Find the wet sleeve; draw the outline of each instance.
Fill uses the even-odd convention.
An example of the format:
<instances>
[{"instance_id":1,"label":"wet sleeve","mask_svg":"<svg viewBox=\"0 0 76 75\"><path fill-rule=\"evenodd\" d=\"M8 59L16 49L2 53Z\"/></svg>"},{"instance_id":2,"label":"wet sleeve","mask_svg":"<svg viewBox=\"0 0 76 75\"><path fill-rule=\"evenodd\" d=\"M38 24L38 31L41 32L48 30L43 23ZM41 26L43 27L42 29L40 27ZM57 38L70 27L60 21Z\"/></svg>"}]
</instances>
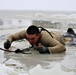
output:
<instances>
[{"instance_id":1,"label":"wet sleeve","mask_svg":"<svg viewBox=\"0 0 76 75\"><path fill-rule=\"evenodd\" d=\"M20 40L27 37L26 36L25 33L27 32L24 30L22 31L21 31L11 35L9 35L7 39L11 42L18 40Z\"/></svg>"},{"instance_id":2,"label":"wet sleeve","mask_svg":"<svg viewBox=\"0 0 76 75\"><path fill-rule=\"evenodd\" d=\"M65 46L58 41L54 39L52 39L50 43L49 41L49 47L48 48L50 53L60 53L66 51L66 50Z\"/></svg>"}]
</instances>

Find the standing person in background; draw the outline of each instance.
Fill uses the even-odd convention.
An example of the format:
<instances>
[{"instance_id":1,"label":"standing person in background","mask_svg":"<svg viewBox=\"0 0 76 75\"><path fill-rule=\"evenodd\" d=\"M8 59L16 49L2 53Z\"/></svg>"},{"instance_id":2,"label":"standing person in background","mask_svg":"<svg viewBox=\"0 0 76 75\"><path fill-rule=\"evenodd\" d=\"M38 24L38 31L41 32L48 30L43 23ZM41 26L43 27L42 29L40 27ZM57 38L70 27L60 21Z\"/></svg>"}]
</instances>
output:
<instances>
[{"instance_id":1,"label":"standing person in background","mask_svg":"<svg viewBox=\"0 0 76 75\"><path fill-rule=\"evenodd\" d=\"M9 49L11 46L12 42L18 40L22 39L26 39L32 46L32 47L36 47L38 49L36 50L40 52L39 53L43 54L48 53L60 53L66 51L65 45L62 37L59 33L55 32L49 32L45 29L43 27L40 31L39 28L37 26L33 25L30 26L26 29L28 30L24 30L16 33L9 36L8 37L6 41L5 43L4 41L4 47L5 49Z\"/></svg>"}]
</instances>

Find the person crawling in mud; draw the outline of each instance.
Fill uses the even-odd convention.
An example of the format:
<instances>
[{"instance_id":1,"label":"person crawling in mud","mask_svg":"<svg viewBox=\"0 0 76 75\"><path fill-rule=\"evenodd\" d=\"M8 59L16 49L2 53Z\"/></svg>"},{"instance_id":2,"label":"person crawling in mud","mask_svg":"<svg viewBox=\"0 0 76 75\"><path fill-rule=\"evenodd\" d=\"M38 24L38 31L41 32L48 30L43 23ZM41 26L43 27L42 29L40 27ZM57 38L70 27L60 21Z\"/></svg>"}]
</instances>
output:
<instances>
[{"instance_id":1,"label":"person crawling in mud","mask_svg":"<svg viewBox=\"0 0 76 75\"><path fill-rule=\"evenodd\" d=\"M6 41L5 43L4 41L4 47L5 49L9 49L11 46L12 42L18 40L22 39L26 39L31 45L32 47L36 47L38 49L36 50L40 52L39 53L43 54L47 53L51 54L49 53L60 53L66 51L65 45L64 41L62 37L59 33L55 32L50 32L45 29L41 27L40 28L34 25L32 25L28 27L27 30L24 30L16 33L9 36L8 37Z\"/></svg>"}]
</instances>

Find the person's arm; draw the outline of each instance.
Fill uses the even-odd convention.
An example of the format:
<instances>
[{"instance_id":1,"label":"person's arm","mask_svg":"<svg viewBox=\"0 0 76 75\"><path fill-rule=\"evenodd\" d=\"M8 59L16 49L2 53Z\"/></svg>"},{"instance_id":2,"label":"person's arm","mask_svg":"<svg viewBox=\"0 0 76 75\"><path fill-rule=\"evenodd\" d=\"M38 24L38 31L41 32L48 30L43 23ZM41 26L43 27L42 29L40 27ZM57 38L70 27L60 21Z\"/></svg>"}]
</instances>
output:
<instances>
[{"instance_id":1,"label":"person's arm","mask_svg":"<svg viewBox=\"0 0 76 75\"><path fill-rule=\"evenodd\" d=\"M60 53L66 51L65 45L64 45L55 39L48 36L49 37L44 38L44 36L41 40L41 43L42 41L44 51L46 51L52 53Z\"/></svg>"},{"instance_id":2,"label":"person's arm","mask_svg":"<svg viewBox=\"0 0 76 75\"><path fill-rule=\"evenodd\" d=\"M40 54L42 54L49 53L47 54L54 53L60 53L66 51L65 47L60 43L52 47L50 46L51 47L43 46L43 45L39 47L39 45L37 49L38 50Z\"/></svg>"},{"instance_id":3,"label":"person's arm","mask_svg":"<svg viewBox=\"0 0 76 75\"><path fill-rule=\"evenodd\" d=\"M54 39L51 39L53 40L49 41L49 45L48 49L50 53L60 53L66 51L65 45L62 44L58 41Z\"/></svg>"},{"instance_id":4,"label":"person's arm","mask_svg":"<svg viewBox=\"0 0 76 75\"><path fill-rule=\"evenodd\" d=\"M25 32L25 30L24 30L22 31L21 31L11 35L9 35L7 39L12 43L14 41L22 39L26 37Z\"/></svg>"},{"instance_id":5,"label":"person's arm","mask_svg":"<svg viewBox=\"0 0 76 75\"><path fill-rule=\"evenodd\" d=\"M5 49L9 49L11 45L12 42L18 40L22 39L26 37L25 34L25 30L24 30L22 31L21 31L11 35L9 35L6 41L5 43L4 41L4 47Z\"/></svg>"},{"instance_id":6,"label":"person's arm","mask_svg":"<svg viewBox=\"0 0 76 75\"><path fill-rule=\"evenodd\" d=\"M66 51L66 49L62 44L58 44L58 45L52 47L48 47L50 53L60 53Z\"/></svg>"}]
</instances>

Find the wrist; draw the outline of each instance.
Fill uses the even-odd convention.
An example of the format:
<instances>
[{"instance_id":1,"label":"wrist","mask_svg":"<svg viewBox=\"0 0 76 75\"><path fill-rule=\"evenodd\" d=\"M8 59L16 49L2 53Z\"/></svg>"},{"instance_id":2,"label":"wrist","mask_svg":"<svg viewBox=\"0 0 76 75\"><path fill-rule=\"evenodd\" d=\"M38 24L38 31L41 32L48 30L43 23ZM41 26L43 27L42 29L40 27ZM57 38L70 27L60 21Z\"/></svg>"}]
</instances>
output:
<instances>
[{"instance_id":1,"label":"wrist","mask_svg":"<svg viewBox=\"0 0 76 75\"><path fill-rule=\"evenodd\" d=\"M50 54L48 47L43 46L43 48L45 52L45 53L49 53Z\"/></svg>"},{"instance_id":2,"label":"wrist","mask_svg":"<svg viewBox=\"0 0 76 75\"><path fill-rule=\"evenodd\" d=\"M42 46L43 47L39 47L38 51L40 51L38 52L42 54L49 53L50 54L48 47Z\"/></svg>"}]
</instances>

